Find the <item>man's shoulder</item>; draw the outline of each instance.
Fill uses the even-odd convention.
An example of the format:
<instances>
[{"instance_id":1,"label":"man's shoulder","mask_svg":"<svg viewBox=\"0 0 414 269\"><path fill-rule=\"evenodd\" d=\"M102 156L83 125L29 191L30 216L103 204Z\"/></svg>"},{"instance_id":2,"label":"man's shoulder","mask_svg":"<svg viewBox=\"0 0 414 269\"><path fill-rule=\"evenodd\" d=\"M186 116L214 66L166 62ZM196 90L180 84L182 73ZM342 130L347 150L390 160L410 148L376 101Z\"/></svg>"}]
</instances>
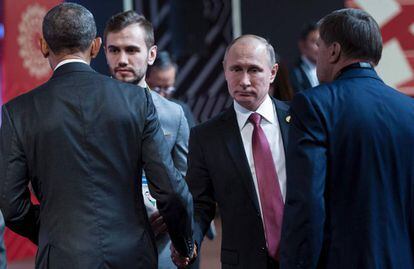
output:
<instances>
[{"instance_id":1,"label":"man's shoulder","mask_svg":"<svg viewBox=\"0 0 414 269\"><path fill-rule=\"evenodd\" d=\"M219 128L224 124L228 126L228 121L235 120L237 120L235 116L235 113L233 107L230 107L220 113L212 118L204 122L197 125L192 128L196 131L208 132L215 131Z\"/></svg>"},{"instance_id":2,"label":"man's shoulder","mask_svg":"<svg viewBox=\"0 0 414 269\"><path fill-rule=\"evenodd\" d=\"M43 89L47 87L46 84L48 83L45 83L24 93L14 97L5 103L4 104L5 107L9 109L21 107L27 107L28 103L28 102L32 102L29 100L32 100L34 96L40 93Z\"/></svg>"},{"instance_id":3,"label":"man's shoulder","mask_svg":"<svg viewBox=\"0 0 414 269\"><path fill-rule=\"evenodd\" d=\"M175 117L184 117L184 113L182 107L178 104L167 99L163 97L157 93L153 91L150 91L151 96L154 104L158 112L166 112L166 113L170 118ZM163 113L158 113L161 114Z\"/></svg>"},{"instance_id":4,"label":"man's shoulder","mask_svg":"<svg viewBox=\"0 0 414 269\"><path fill-rule=\"evenodd\" d=\"M273 97L271 97L271 98L277 109L283 110L284 111L288 111L290 106L290 101L283 101Z\"/></svg>"},{"instance_id":5,"label":"man's shoulder","mask_svg":"<svg viewBox=\"0 0 414 269\"><path fill-rule=\"evenodd\" d=\"M70 89L75 89L79 88L79 83L83 84L81 80L73 80L73 76L67 76L63 75L63 76L56 78L53 77L45 83L22 94L12 99L4 104L8 109L22 107L23 109L32 105L35 99L42 100L47 100L57 94L56 89L62 90L63 88ZM93 88L102 92L110 92L116 95L126 95L128 99L136 95L139 99L144 98L145 92L137 90L137 86L129 83L125 83L112 78L105 75L94 72L90 72L87 77L88 81L88 88L92 89Z\"/></svg>"}]
</instances>

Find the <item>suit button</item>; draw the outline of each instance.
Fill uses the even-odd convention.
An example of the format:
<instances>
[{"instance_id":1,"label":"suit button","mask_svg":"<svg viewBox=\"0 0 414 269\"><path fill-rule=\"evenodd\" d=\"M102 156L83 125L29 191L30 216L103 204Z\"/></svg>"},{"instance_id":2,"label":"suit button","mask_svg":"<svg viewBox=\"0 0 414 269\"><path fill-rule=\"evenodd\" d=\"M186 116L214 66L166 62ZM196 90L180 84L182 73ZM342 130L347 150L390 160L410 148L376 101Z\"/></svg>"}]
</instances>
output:
<instances>
[{"instance_id":1,"label":"suit button","mask_svg":"<svg viewBox=\"0 0 414 269\"><path fill-rule=\"evenodd\" d=\"M266 248L262 246L260 249L261 250L259 251L264 253L266 249Z\"/></svg>"}]
</instances>

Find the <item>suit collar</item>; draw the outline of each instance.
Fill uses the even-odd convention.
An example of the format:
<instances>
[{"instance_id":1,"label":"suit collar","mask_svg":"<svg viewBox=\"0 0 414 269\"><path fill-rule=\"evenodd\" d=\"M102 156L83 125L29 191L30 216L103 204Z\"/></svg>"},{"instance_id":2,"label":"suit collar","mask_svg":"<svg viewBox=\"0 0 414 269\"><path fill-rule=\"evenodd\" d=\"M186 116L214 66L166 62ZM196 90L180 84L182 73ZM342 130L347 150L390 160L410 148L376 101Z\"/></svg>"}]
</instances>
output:
<instances>
[{"instance_id":1,"label":"suit collar","mask_svg":"<svg viewBox=\"0 0 414 269\"><path fill-rule=\"evenodd\" d=\"M58 63L54 69L53 71L55 71L61 66L68 63L78 62L86 64L88 63L81 59L67 59L65 60L64 60Z\"/></svg>"},{"instance_id":2,"label":"suit collar","mask_svg":"<svg viewBox=\"0 0 414 269\"><path fill-rule=\"evenodd\" d=\"M55 70L52 76L52 79L69 73L76 72L95 72L90 66L84 63L76 62L70 62L72 63L68 63L61 66Z\"/></svg>"},{"instance_id":3,"label":"suit collar","mask_svg":"<svg viewBox=\"0 0 414 269\"><path fill-rule=\"evenodd\" d=\"M272 97L271 98L271 99L274 103L279 124L282 135L283 144L284 146L285 152L287 152L288 133L290 121L289 108L289 104L288 106L287 102L281 101ZM236 127L238 128L239 134L240 134L236 113L233 106L232 106L226 110L223 115L222 120L227 121L232 123L234 122Z\"/></svg>"},{"instance_id":4,"label":"suit collar","mask_svg":"<svg viewBox=\"0 0 414 269\"><path fill-rule=\"evenodd\" d=\"M373 68L354 68L352 69L346 70L346 71L339 75L337 79L336 80L353 78L357 78L368 77L382 81L379 77L376 72Z\"/></svg>"}]
</instances>

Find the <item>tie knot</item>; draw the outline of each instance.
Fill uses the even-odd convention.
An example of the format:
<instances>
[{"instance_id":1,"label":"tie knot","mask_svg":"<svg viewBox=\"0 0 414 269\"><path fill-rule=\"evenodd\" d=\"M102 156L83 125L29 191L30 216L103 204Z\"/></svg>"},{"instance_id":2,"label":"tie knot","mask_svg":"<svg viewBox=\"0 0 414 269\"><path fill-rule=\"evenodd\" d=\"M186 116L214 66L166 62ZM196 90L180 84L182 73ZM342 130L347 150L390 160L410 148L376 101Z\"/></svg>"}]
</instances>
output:
<instances>
[{"instance_id":1,"label":"tie knot","mask_svg":"<svg viewBox=\"0 0 414 269\"><path fill-rule=\"evenodd\" d=\"M261 115L257 113L252 113L249 117L249 121L255 125L258 126L256 125L260 125L261 119Z\"/></svg>"}]
</instances>

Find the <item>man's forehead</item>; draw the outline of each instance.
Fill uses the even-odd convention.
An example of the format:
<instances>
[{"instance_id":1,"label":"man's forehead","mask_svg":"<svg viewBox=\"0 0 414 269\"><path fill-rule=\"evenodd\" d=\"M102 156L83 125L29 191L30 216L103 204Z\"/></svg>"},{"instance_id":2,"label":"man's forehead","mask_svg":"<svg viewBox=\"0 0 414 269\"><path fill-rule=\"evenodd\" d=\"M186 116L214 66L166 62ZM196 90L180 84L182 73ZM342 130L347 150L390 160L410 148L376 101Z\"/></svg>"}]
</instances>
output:
<instances>
[{"instance_id":1,"label":"man's forehead","mask_svg":"<svg viewBox=\"0 0 414 269\"><path fill-rule=\"evenodd\" d=\"M107 43L109 42L113 42L124 41L128 40L136 42L144 42L145 40L145 35L144 31L140 25L138 24L132 24L128 26L119 31L113 32L108 32L107 37Z\"/></svg>"},{"instance_id":2,"label":"man's forehead","mask_svg":"<svg viewBox=\"0 0 414 269\"><path fill-rule=\"evenodd\" d=\"M244 43L246 44L240 43L236 43L229 49L227 60L234 64L238 63L240 64L248 62L255 63L259 63L262 61L268 61L268 57L267 53L266 48L263 44L257 43L259 44Z\"/></svg>"},{"instance_id":3,"label":"man's forehead","mask_svg":"<svg viewBox=\"0 0 414 269\"><path fill-rule=\"evenodd\" d=\"M266 49L266 45L264 43L257 39L253 37L245 37L238 40L234 43L230 49L230 51L232 50L249 49L247 50L262 49Z\"/></svg>"}]
</instances>

